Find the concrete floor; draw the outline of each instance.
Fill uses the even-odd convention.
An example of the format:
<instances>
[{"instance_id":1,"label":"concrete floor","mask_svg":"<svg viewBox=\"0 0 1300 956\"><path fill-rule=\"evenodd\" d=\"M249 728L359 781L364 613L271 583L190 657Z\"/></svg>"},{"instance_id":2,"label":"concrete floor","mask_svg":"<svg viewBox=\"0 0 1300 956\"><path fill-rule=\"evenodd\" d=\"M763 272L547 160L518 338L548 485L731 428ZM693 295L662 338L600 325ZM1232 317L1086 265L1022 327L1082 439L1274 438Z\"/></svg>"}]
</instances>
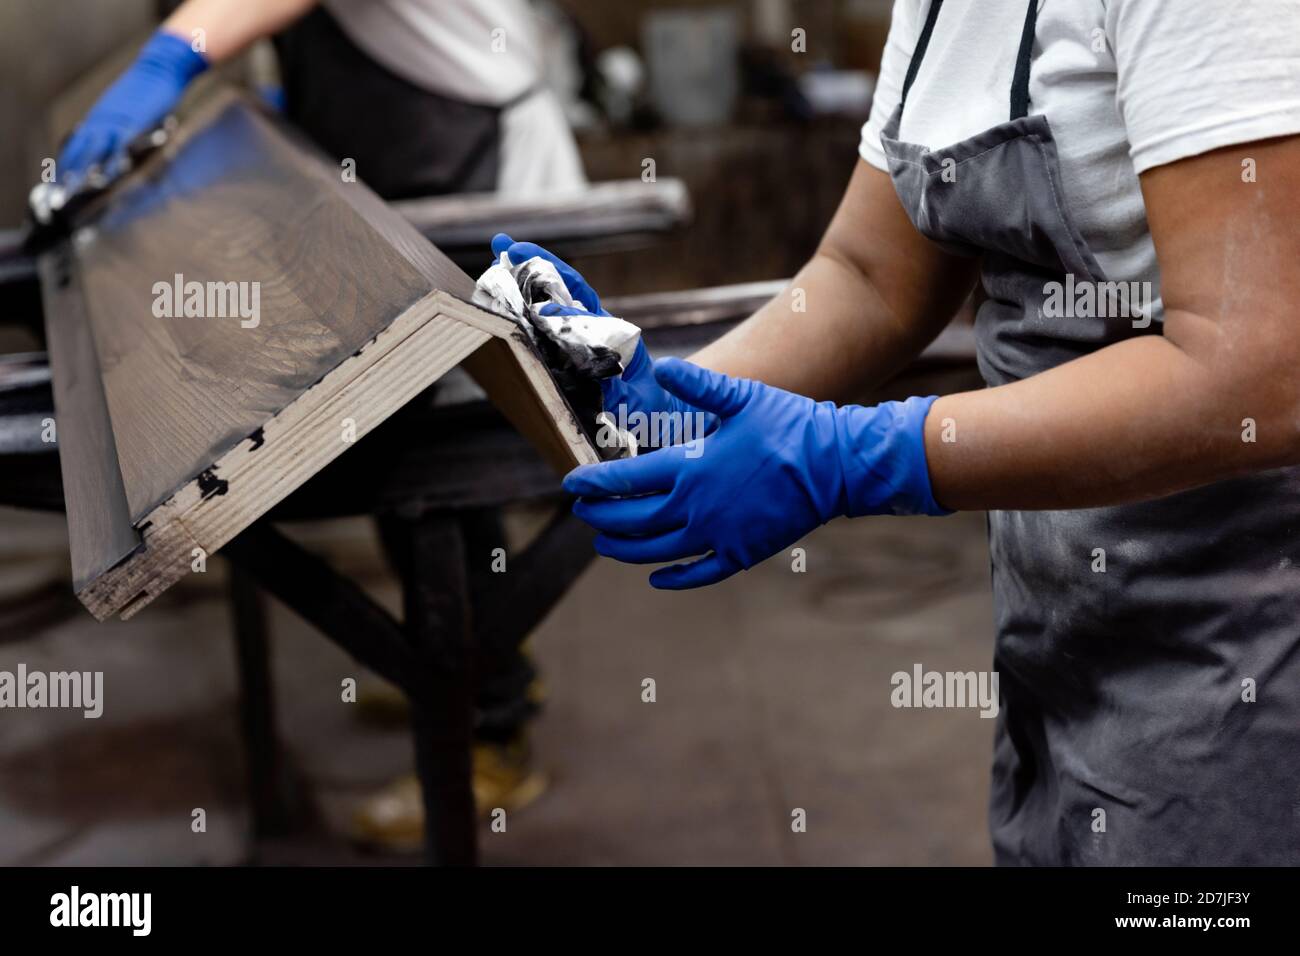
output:
<instances>
[{"instance_id":1,"label":"concrete floor","mask_svg":"<svg viewBox=\"0 0 1300 956\"><path fill-rule=\"evenodd\" d=\"M793 573L788 559L775 559L716 588L686 593L653 592L644 582L647 570L598 559L533 637L550 698L534 737L540 762L554 775L552 788L536 805L511 816L506 833L482 832L483 858L489 864L980 864L991 861L984 818L993 722L970 710L903 710L890 706L890 675L918 663L935 670L986 670L991 664L991 612L983 515L957 515L947 519L881 519L834 523L806 539L807 572ZM254 849L248 837L233 658L220 561L179 585L131 622L95 623L60 585L38 601L6 601L65 567L62 517L0 511L0 670L103 670L106 708L98 721L54 710L0 710L0 864L224 864L260 860L313 863L392 862L353 851L342 834L357 800L412 764L407 734L358 719L358 707L340 701L340 681L367 677L347 657L274 602L272 627L281 733L316 810L316 820L300 838ZM397 601L365 524L341 522L305 530L310 543L392 605ZM642 703L641 686L647 676L656 680L657 702ZM807 831L791 832L791 812L806 810ZM206 833L190 830L195 808L206 811Z\"/></svg>"}]
</instances>

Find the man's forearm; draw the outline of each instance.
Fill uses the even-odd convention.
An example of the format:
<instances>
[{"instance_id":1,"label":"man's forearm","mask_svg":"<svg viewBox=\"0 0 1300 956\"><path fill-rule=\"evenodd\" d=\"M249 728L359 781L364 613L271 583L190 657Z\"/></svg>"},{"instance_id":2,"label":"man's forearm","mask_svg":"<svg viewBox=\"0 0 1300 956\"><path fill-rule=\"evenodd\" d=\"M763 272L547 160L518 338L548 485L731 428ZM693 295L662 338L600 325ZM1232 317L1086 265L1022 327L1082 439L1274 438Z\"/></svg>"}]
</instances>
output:
<instances>
[{"instance_id":1,"label":"man's forearm","mask_svg":"<svg viewBox=\"0 0 1300 956\"><path fill-rule=\"evenodd\" d=\"M974 287L978 260L950 255L920 235L907 217L888 175L859 159L843 199L817 251L783 293L736 328L692 357L693 362L730 375L753 379L820 400L853 401L907 364L945 327Z\"/></svg>"},{"instance_id":2,"label":"man's forearm","mask_svg":"<svg viewBox=\"0 0 1300 956\"><path fill-rule=\"evenodd\" d=\"M204 39L202 52L211 63L217 64L232 58L258 40L278 32L315 6L318 0L187 0L163 23L163 29L192 43L200 36Z\"/></svg>"},{"instance_id":3,"label":"man's forearm","mask_svg":"<svg viewBox=\"0 0 1300 956\"><path fill-rule=\"evenodd\" d=\"M1145 336L1116 344L1014 384L942 397L933 405L926 422L925 445L934 497L943 506L954 510L1090 508L1153 498L1244 473L1296 463L1300 457L1291 377L1266 364L1209 362L1162 336Z\"/></svg>"},{"instance_id":4,"label":"man's forearm","mask_svg":"<svg viewBox=\"0 0 1300 956\"><path fill-rule=\"evenodd\" d=\"M1148 219L1160 262L1165 334L1126 340L1012 385L943 397L929 410L925 444L935 499L951 509L1028 509L1102 506L1164 495L1241 474L1300 463L1300 339L1296 304L1300 299L1300 231L1295 227L1300 200L1300 136L1220 149L1145 172L1142 181ZM1257 179L1243 177L1243 163L1260 171Z\"/></svg>"},{"instance_id":5,"label":"man's forearm","mask_svg":"<svg viewBox=\"0 0 1300 956\"><path fill-rule=\"evenodd\" d=\"M883 381L907 363L933 336L933 331L899 322L868 279L851 267L820 253L801 269L785 290L751 317L692 357L690 361L732 376L750 378L820 400L851 401L862 389Z\"/></svg>"}]
</instances>

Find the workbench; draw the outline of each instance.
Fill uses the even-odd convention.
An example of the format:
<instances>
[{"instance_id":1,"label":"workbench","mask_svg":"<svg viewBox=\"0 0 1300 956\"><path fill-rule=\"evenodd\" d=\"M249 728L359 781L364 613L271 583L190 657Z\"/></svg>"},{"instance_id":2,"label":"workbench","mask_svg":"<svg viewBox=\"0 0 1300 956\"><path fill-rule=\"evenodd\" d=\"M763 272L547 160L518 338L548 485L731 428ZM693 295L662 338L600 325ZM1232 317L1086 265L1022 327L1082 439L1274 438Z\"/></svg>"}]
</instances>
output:
<instances>
[{"instance_id":1,"label":"workbench","mask_svg":"<svg viewBox=\"0 0 1300 956\"><path fill-rule=\"evenodd\" d=\"M467 379L456 376L423 394L363 440L368 453L340 457L222 550L232 564L231 595L241 692L240 706L255 835L261 839L290 834L303 818L278 742L263 593L273 594L365 666L392 681L410 697L416 765L427 808L426 857L430 863L467 864L476 860L476 824L470 784L470 742L475 670L494 655L520 644L594 557L591 530L570 515L552 471ZM63 507L56 446L2 438L29 432L4 428L4 422L50 416L53 411L48 369L42 354L0 358L0 504L47 510ZM401 576L405 621L399 623L351 582L278 531L276 525L351 514L377 514L387 538L407 552ZM656 355L687 354L728 330L784 283L776 282L606 300L611 311L643 324L648 347ZM973 352L969 329L956 324L939 338L891 390L964 387L972 378ZM559 505L558 515L523 554L509 556L511 575L491 574L486 556L504 545L500 509L523 500Z\"/></svg>"},{"instance_id":2,"label":"workbench","mask_svg":"<svg viewBox=\"0 0 1300 956\"><path fill-rule=\"evenodd\" d=\"M232 566L230 585L241 692L240 705L255 835L265 838L290 832L303 820L278 741L263 594L275 596L365 666L401 689L410 700L416 765L426 812L425 856L432 863L471 864L477 857L470 759L477 680L517 648L592 559L591 531L570 515L553 466L492 406L470 376L455 368L374 425L373 429L219 547ZM52 382L44 354L0 358L0 505L57 510L66 506L57 443L34 442L34 424L54 416ZM520 232L519 238L565 243L585 241L580 219L602 247L615 248L680 224L691 211L679 187L670 184L656 191L616 186L599 189L583 203L564 198L556 208L503 209L503 222L517 230L558 220L555 236ZM608 310L641 326L653 355L690 355L776 294L779 281L605 300ZM402 586L403 612L400 622L349 580L282 534L277 525L346 515L374 515ZM307 198L338 187L311 169L314 162L300 145L283 145L254 120L221 141L247 144L231 188L251 190L268 163ZM467 259L492 228L492 203L481 199L408 203L402 213L424 235L439 234ZM342 192L332 208L340 229L355 230L354 212L375 227L399 257L432 275L450 275L378 201ZM12 236L0 236L0 318L42 327L41 299L31 293L35 271L15 249ZM508 556L511 574L492 574L490 556L506 544L500 517L504 506L527 501L551 503L557 515L524 552ZM971 368L970 329L956 325L931 345L916 367L923 372ZM125 202L115 221L164 207L170 195L189 196L197 174L223 176L222 168L177 160L182 182ZM130 231L114 241L112 229L95 267L136 274L137 263L117 256L116 242L147 251L160 269L174 247ZM46 261L46 300L60 309L60 336L83 310ZM127 517L148 544L146 513L135 507ZM202 216L201 193L180 206L183 215ZM97 605L96 614L143 606L135 601ZM185 248L194 273L205 267L198 250ZM260 445L261 428L247 438L236 437L242 447ZM340 283L343 289L367 287L362 274ZM235 193L254 211L257 193ZM113 290L130 292L137 284L114 281ZM286 269L298 268L299 257L283 256ZM230 122L211 109L208 122ZM267 288L305 285L270 281ZM121 414L111 423L121 438ZM327 245L313 251L336 256Z\"/></svg>"}]
</instances>

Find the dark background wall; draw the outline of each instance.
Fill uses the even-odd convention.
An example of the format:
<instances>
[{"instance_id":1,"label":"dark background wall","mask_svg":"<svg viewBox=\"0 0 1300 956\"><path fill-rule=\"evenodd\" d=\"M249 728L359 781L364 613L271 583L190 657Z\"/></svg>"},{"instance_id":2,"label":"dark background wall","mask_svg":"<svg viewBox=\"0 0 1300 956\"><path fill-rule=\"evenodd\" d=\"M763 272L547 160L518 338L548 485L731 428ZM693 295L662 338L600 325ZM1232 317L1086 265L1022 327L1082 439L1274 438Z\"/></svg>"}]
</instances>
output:
<instances>
[{"instance_id":1,"label":"dark background wall","mask_svg":"<svg viewBox=\"0 0 1300 956\"><path fill-rule=\"evenodd\" d=\"M883 44L883 30L887 25L893 0L789 0L785 5L791 25L806 30L808 58L834 61L839 65L874 69L879 63L879 51ZM640 25L646 11L654 9L699 8L731 6L740 11L748 30L753 32L762 20L763 0L750 0L729 4L712 0L559 0L560 5L574 14L588 32L597 49L618 45L638 46L640 39Z\"/></svg>"},{"instance_id":2,"label":"dark background wall","mask_svg":"<svg viewBox=\"0 0 1300 956\"><path fill-rule=\"evenodd\" d=\"M17 225L25 213L26 195L39 176L42 151L51 147L39 145L51 100L71 82L109 54L148 30L158 9L155 0L5 0L0 5L0 137L0 228Z\"/></svg>"},{"instance_id":3,"label":"dark background wall","mask_svg":"<svg viewBox=\"0 0 1300 956\"><path fill-rule=\"evenodd\" d=\"M654 157L657 176L682 178L691 192L695 219L688 228L655 246L651 254L592 256L574 262L595 287L614 295L782 278L793 275L813 252L842 195L858 157L859 121L852 119L828 119L807 123L748 123L693 130L665 128L652 132L606 137L582 136L583 161L592 180L638 177L643 157Z\"/></svg>"}]
</instances>

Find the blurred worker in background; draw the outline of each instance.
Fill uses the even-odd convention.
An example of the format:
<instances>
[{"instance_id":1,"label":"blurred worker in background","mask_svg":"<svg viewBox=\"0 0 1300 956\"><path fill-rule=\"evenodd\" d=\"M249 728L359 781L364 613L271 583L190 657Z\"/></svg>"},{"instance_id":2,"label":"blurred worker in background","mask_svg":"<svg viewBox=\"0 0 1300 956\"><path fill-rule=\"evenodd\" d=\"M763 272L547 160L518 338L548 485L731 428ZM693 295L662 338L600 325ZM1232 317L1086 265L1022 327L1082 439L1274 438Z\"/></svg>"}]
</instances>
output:
<instances>
[{"instance_id":1,"label":"blurred worker in background","mask_svg":"<svg viewBox=\"0 0 1300 956\"><path fill-rule=\"evenodd\" d=\"M101 164L175 108L190 81L210 66L230 60L259 39L276 35L287 115L334 157L355 159L358 176L385 199L492 190L523 196L583 187L586 182L576 145L557 98L544 86L539 24L526 0L204 0L187 0L163 23L134 62L93 107L62 150L58 162L59 178L82 175L91 165Z\"/></svg>"},{"instance_id":2,"label":"blurred worker in background","mask_svg":"<svg viewBox=\"0 0 1300 956\"><path fill-rule=\"evenodd\" d=\"M336 159L354 159L358 177L385 199L489 191L528 197L584 187L586 180L573 136L557 99L543 82L540 23L525 0L189 0L176 8L121 77L100 98L65 144L56 163L59 181L69 182L104 164L175 109L190 82L210 67L232 59L258 40L275 35L286 115ZM517 809L544 791L545 778L532 765L525 725L538 709L536 674L531 662L520 651L481 663L474 762L478 807ZM363 806L356 819L361 838L387 847L419 848L424 814L415 777L410 774ZM385 541L390 558L400 569L401 556Z\"/></svg>"}]
</instances>

